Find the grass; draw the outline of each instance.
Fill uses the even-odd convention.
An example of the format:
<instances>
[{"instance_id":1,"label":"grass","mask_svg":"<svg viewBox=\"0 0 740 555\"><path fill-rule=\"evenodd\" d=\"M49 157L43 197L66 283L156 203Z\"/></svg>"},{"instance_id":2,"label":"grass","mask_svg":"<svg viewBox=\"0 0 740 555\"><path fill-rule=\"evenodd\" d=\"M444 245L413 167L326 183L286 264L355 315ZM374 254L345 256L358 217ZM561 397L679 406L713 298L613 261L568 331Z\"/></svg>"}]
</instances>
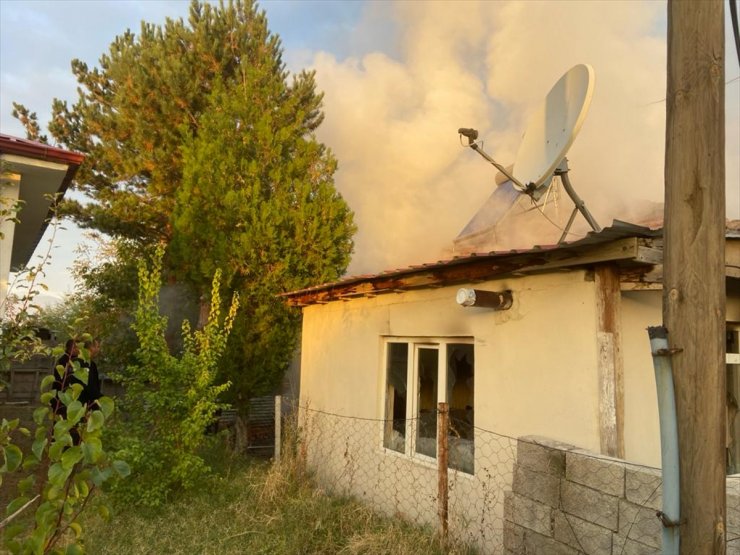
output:
<instances>
[{"instance_id":1,"label":"grass","mask_svg":"<svg viewBox=\"0 0 740 555\"><path fill-rule=\"evenodd\" d=\"M198 490L169 503L157 511L132 508L118 509L108 524L92 513L84 519L86 553L94 554L228 554L383 554L392 553L400 555L467 554L472 550L456 546L442 547L432 530L415 527L396 519L381 517L353 500L333 498L312 487L309 480L301 475L290 462L280 465L271 465L264 461L238 459L225 455L219 458L218 472Z\"/></svg>"}]
</instances>

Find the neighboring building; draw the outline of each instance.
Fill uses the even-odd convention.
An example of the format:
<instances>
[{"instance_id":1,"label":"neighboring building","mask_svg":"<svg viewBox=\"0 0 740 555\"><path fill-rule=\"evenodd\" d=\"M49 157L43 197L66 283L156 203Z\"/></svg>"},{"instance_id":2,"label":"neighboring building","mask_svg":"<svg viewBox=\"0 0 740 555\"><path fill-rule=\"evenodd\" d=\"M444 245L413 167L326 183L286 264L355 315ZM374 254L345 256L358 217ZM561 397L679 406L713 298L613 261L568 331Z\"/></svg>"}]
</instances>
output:
<instances>
[{"instance_id":1,"label":"neighboring building","mask_svg":"<svg viewBox=\"0 0 740 555\"><path fill-rule=\"evenodd\" d=\"M1 210L6 210L21 200L20 211L17 215L18 222L11 220L12 215L5 215L0 222L0 231L3 237L0 243L0 305L4 302L7 293L9 272L21 268L27 264L47 226L50 216L51 196L64 194L83 160L84 155L36 142L0 134L0 165L1 177L0 188Z\"/></svg>"},{"instance_id":2,"label":"neighboring building","mask_svg":"<svg viewBox=\"0 0 740 555\"><path fill-rule=\"evenodd\" d=\"M646 328L662 322L662 240L660 231L617 222L611 227L571 243L522 250L472 255L420 266L339 281L285 294L288 303L303 308L300 402L318 414L339 415L376 422L330 447L330 430L316 430L307 449L308 462L326 486L343 484L345 492L367 500L389 514L423 514L418 520L434 522L437 512L432 500L436 492L435 453L437 402L448 402L454 435L450 437L449 466L464 476L451 494L451 522L483 523L486 504L481 497L511 488L514 459L485 447L484 430L505 438L538 435L647 466L660 466L659 425L652 359ZM738 352L740 313L740 232L727 232L727 289L728 351ZM504 310L460 306L455 299L460 287L511 294L512 306ZM733 412L727 464L731 472L740 472L740 424ZM728 396L740 400L740 355L728 355ZM392 485L392 494L347 476L375 476L393 460L393 472L381 478ZM492 551L501 551L502 527L497 525L484 542ZM502 519L503 502L491 505ZM402 480L403 473L414 473L414 481Z\"/></svg>"}]
</instances>

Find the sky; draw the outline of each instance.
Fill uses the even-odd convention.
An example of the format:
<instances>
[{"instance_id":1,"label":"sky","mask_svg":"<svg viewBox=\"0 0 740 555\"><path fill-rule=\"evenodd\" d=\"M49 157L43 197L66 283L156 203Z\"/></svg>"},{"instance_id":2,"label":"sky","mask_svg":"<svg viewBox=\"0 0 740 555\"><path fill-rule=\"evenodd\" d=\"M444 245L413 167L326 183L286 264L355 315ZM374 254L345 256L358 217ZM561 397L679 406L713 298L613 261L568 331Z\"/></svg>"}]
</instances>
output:
<instances>
[{"instance_id":1,"label":"sky","mask_svg":"<svg viewBox=\"0 0 740 555\"><path fill-rule=\"evenodd\" d=\"M324 92L325 120L316 135L331 148L340 163L334 182L355 213L358 229L350 274L375 272L449 257L453 240L493 190L495 171L473 152L462 147L456 131L460 126L479 129L485 150L504 166L514 161L529 116L559 77L578 62L594 67L596 83L589 115L569 154L571 181L601 224L608 225L613 218L634 219L648 202L662 202L665 129L666 5L658 1L515 1L319 2L263 1L271 31L281 37L288 70L316 69L318 88ZM10 115L12 101L22 102L47 122L53 97L74 101L77 87L69 66L74 57L94 65L116 35L128 28L136 32L142 19L155 23L187 15L187 1L40 1L0 0L0 132L23 137L23 129ZM727 215L740 219L740 89L739 70L728 18L726 25L726 129ZM53 263L46 281L55 296L73 289L68 267L83 234L67 223L68 230L57 233ZM571 208L563 201L549 209L567 214ZM518 240L537 242L523 233Z\"/></svg>"}]
</instances>

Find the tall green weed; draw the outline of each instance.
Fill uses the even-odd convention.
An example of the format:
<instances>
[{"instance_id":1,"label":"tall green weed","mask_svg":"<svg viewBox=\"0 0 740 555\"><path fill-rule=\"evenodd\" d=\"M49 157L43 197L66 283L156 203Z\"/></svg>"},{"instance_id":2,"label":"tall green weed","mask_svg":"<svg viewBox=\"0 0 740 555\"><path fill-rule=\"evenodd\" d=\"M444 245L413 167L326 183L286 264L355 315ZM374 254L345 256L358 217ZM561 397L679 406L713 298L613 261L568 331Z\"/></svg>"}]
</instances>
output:
<instances>
[{"instance_id":1,"label":"tall green weed","mask_svg":"<svg viewBox=\"0 0 740 555\"><path fill-rule=\"evenodd\" d=\"M170 352L165 336L168 320L158 312L163 250L159 247L149 266L141 262L138 273L139 283L138 303L133 326L139 345L135 355L135 361L116 377L126 390L121 404L124 416L114 431L114 442L119 448L119 456L129 462L132 470L132 479L116 484L113 489L114 496L128 505L159 506L178 491L191 489L209 473L209 467L198 452L205 442L204 432L219 408L218 396L229 387L229 383L214 385L218 364L225 347L238 307L238 297L234 296L227 314L221 319L220 271L213 277L209 320L202 330L192 331L187 320L182 323L183 352L177 355Z\"/></svg>"}]
</instances>

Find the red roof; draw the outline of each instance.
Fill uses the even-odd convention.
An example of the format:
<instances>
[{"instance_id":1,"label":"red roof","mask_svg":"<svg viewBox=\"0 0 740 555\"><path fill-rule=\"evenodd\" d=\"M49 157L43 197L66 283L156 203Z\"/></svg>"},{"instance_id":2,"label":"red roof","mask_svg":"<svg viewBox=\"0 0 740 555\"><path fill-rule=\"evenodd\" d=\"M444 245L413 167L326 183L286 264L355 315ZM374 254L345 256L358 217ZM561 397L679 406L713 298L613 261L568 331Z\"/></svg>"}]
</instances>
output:
<instances>
[{"instance_id":1,"label":"red roof","mask_svg":"<svg viewBox=\"0 0 740 555\"><path fill-rule=\"evenodd\" d=\"M85 157L83 154L66 150L43 143L0 134L0 153L4 153L22 156L35 159L42 160L70 165L79 166L83 161Z\"/></svg>"}]
</instances>

